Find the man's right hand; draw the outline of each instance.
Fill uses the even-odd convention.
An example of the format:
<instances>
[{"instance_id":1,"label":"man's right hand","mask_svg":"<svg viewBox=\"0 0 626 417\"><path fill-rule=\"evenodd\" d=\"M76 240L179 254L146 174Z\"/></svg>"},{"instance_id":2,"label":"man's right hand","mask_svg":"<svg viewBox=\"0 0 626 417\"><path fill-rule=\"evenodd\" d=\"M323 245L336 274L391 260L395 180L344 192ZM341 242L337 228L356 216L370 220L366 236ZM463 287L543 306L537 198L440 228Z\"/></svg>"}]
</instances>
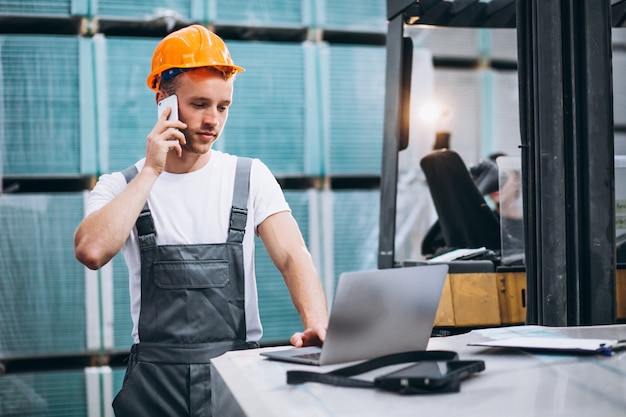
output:
<instances>
[{"instance_id":1,"label":"man's right hand","mask_svg":"<svg viewBox=\"0 0 626 417\"><path fill-rule=\"evenodd\" d=\"M171 112L171 108L167 108L159 118L152 130L148 135L146 141L146 158L145 167L153 170L158 176L164 170L168 154L172 151L176 152L178 157L182 157L182 147L186 142L185 136L181 130L185 129L188 125L178 120L171 121L167 119Z\"/></svg>"}]
</instances>

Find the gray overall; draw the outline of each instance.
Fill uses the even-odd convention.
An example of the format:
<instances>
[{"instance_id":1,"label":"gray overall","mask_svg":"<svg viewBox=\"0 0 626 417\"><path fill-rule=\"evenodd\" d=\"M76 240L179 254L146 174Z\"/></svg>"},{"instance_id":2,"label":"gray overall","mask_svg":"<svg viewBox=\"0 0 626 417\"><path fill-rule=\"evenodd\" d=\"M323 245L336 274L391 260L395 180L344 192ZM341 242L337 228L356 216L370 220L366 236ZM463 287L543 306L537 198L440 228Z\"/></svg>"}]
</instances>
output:
<instances>
[{"instance_id":1,"label":"gray overall","mask_svg":"<svg viewBox=\"0 0 626 417\"><path fill-rule=\"evenodd\" d=\"M227 351L257 347L257 343L247 343L244 304L244 286L243 241L246 223L251 159L238 157L228 239L222 244L166 245L156 246L154 224L147 202L136 223L139 238L141 257L141 306L138 327L140 343L132 346L123 386L113 402L116 417L201 416L211 416L210 359ZM128 183L138 173L134 165L122 172Z\"/></svg>"}]
</instances>

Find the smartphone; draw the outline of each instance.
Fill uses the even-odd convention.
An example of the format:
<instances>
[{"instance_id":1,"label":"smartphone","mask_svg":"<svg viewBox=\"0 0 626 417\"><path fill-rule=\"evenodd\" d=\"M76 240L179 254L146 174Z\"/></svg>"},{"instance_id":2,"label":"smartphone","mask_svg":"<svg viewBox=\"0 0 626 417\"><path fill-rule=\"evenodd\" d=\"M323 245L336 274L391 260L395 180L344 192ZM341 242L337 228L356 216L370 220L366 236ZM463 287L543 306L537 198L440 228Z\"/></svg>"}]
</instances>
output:
<instances>
[{"instance_id":1,"label":"smartphone","mask_svg":"<svg viewBox=\"0 0 626 417\"><path fill-rule=\"evenodd\" d=\"M157 106L158 114L157 118L160 118L164 110L168 107L172 109L168 120L178 120L178 103L176 95L172 95L158 102Z\"/></svg>"},{"instance_id":2,"label":"smartphone","mask_svg":"<svg viewBox=\"0 0 626 417\"><path fill-rule=\"evenodd\" d=\"M452 383L456 385L462 380L475 373L483 371L485 368L484 361L479 360L461 361L422 361L386 375L376 378L376 385L380 388L395 391L400 391L403 389L419 389L436 390L439 388L443 388Z\"/></svg>"}]
</instances>

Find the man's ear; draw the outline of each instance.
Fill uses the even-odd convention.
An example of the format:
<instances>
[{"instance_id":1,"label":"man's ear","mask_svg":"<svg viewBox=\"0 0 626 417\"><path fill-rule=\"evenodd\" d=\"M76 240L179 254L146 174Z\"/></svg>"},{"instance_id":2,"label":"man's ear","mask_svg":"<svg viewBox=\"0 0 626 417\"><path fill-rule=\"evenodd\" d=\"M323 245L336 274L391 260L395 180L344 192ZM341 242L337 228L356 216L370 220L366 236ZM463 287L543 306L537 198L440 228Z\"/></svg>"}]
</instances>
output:
<instances>
[{"instance_id":1,"label":"man's ear","mask_svg":"<svg viewBox=\"0 0 626 417\"><path fill-rule=\"evenodd\" d=\"M161 91L157 91L155 99L156 99L156 103L160 102L162 100L167 97L166 96L165 93Z\"/></svg>"}]
</instances>

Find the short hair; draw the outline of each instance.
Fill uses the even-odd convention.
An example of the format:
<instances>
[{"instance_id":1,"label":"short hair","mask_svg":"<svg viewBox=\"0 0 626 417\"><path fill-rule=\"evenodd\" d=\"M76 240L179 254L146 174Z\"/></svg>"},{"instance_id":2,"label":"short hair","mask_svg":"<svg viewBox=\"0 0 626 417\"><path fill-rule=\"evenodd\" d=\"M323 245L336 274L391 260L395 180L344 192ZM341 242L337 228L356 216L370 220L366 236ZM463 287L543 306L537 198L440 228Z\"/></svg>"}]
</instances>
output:
<instances>
[{"instance_id":1,"label":"short hair","mask_svg":"<svg viewBox=\"0 0 626 417\"><path fill-rule=\"evenodd\" d=\"M161 77L159 84L159 90L171 95L175 94L178 88L180 79L179 75L173 77L168 79ZM217 74L221 75L224 80L235 78L235 73L233 72L222 71L219 67L200 67L196 68L193 68L182 72L203 70L213 72Z\"/></svg>"}]
</instances>

